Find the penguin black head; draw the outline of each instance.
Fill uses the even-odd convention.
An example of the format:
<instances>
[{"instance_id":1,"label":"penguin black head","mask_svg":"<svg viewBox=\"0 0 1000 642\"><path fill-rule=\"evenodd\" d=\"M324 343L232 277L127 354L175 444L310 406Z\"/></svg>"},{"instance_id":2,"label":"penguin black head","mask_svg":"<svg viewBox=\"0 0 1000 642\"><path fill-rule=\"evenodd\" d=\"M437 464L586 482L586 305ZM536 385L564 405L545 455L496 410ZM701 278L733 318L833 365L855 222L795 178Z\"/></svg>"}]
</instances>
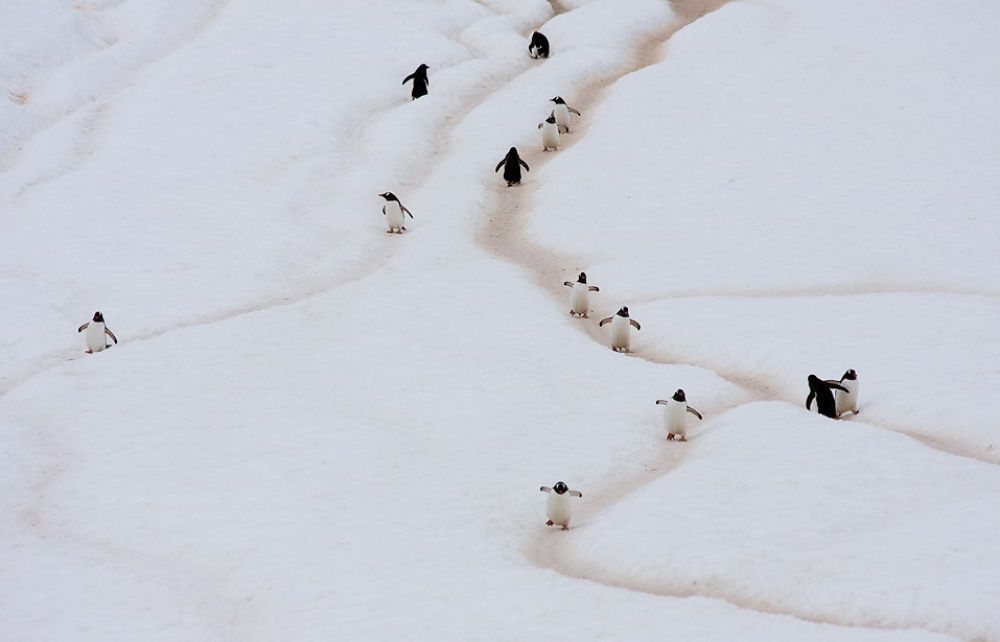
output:
<instances>
[{"instance_id":1,"label":"penguin black head","mask_svg":"<svg viewBox=\"0 0 1000 642\"><path fill-rule=\"evenodd\" d=\"M561 495L564 494L569 490L567 486L564 482L560 481L553 486L554 493Z\"/></svg>"},{"instance_id":2,"label":"penguin black head","mask_svg":"<svg viewBox=\"0 0 1000 642\"><path fill-rule=\"evenodd\" d=\"M812 389L816 389L822 386L823 381L813 374L809 374L808 379L809 387Z\"/></svg>"},{"instance_id":3,"label":"penguin black head","mask_svg":"<svg viewBox=\"0 0 1000 642\"><path fill-rule=\"evenodd\" d=\"M518 153L516 147L511 147L507 155L509 157L517 158L518 157Z\"/></svg>"},{"instance_id":4,"label":"penguin black head","mask_svg":"<svg viewBox=\"0 0 1000 642\"><path fill-rule=\"evenodd\" d=\"M396 201L399 199L391 192L385 192L378 195L389 201Z\"/></svg>"},{"instance_id":5,"label":"penguin black head","mask_svg":"<svg viewBox=\"0 0 1000 642\"><path fill-rule=\"evenodd\" d=\"M552 112L545 122L552 124L555 124L556 122L554 114L554 112Z\"/></svg>"},{"instance_id":6,"label":"penguin black head","mask_svg":"<svg viewBox=\"0 0 1000 642\"><path fill-rule=\"evenodd\" d=\"M563 98L559 96L557 96L549 100L557 104L565 104L565 102Z\"/></svg>"},{"instance_id":7,"label":"penguin black head","mask_svg":"<svg viewBox=\"0 0 1000 642\"><path fill-rule=\"evenodd\" d=\"M857 375L854 369L848 369L843 376L842 379L853 380L857 380Z\"/></svg>"},{"instance_id":8,"label":"penguin black head","mask_svg":"<svg viewBox=\"0 0 1000 642\"><path fill-rule=\"evenodd\" d=\"M93 319L94 322L104 322L104 318L101 312L97 310L94 314Z\"/></svg>"},{"instance_id":9,"label":"penguin black head","mask_svg":"<svg viewBox=\"0 0 1000 642\"><path fill-rule=\"evenodd\" d=\"M675 401L682 402L686 402L686 397L684 392L682 389L678 389L674 394L672 398Z\"/></svg>"},{"instance_id":10,"label":"penguin black head","mask_svg":"<svg viewBox=\"0 0 1000 642\"><path fill-rule=\"evenodd\" d=\"M578 283L585 284L587 283L587 277L585 273L586 272L580 272L578 278Z\"/></svg>"},{"instance_id":11,"label":"penguin black head","mask_svg":"<svg viewBox=\"0 0 1000 642\"><path fill-rule=\"evenodd\" d=\"M625 318L629 317L629 312L627 307L623 305L617 313L618 316L627 317Z\"/></svg>"},{"instance_id":12,"label":"penguin black head","mask_svg":"<svg viewBox=\"0 0 1000 642\"><path fill-rule=\"evenodd\" d=\"M418 66L417 71L420 72L425 72L429 69L428 65L424 64L422 64Z\"/></svg>"}]
</instances>

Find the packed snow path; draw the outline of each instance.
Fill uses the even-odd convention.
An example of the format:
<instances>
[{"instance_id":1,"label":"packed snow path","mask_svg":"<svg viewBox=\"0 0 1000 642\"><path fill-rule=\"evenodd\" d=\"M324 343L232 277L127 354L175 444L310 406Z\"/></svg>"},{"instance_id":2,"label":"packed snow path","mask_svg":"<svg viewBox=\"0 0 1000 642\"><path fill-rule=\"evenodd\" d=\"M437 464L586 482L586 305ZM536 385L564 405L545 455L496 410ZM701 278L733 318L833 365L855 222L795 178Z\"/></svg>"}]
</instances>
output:
<instances>
[{"instance_id":1,"label":"packed snow path","mask_svg":"<svg viewBox=\"0 0 1000 642\"><path fill-rule=\"evenodd\" d=\"M522 188L482 188L496 158L515 143L533 160L534 125L549 96L561 93L584 111L583 125L568 140L577 144L615 116L595 113L601 92L625 73L657 60L655 45L680 25L658 2L555 3L556 18L543 3L450 3L441 14L424 7L401 18L448 25L450 68L432 59L432 95L412 104L379 92L337 121L335 142L309 142L294 150L264 142L266 161L232 184L267 183L292 188L273 222L256 215L271 204L243 202L222 212L245 226L242 244L271 234L291 247L289 264L263 251L257 258L274 280L208 263L230 279L231 293L209 285L155 308L115 297L123 345L100 356L37 368L2 397L10 458L3 480L12 502L2 527L17 556L3 558L17 590L1 599L0 616L18 638L133 639L140 625L147 639L304 639L405 637L417 629L427 638L510 639L661 639L667 633L687 639L945 639L918 628L992 640L997 625L975 610L996 588L948 551L889 571L924 613L900 618L891 599L870 599L870 615L842 607L830 573L781 567L776 576L684 582L654 577L618 549L667 540L680 548L646 557L711 570L715 532L697 519L711 518L730 477L811 517L761 471L749 477L734 449L793 479L804 466L800 497L828 508L829 488L860 477L866 490L846 512L855 531L883 514L912 533L922 554L929 524L898 513L920 498L966 507L929 539L977 552L987 570L996 546L967 539L991 528L975 511L996 492L995 467L955 459L853 421L836 424L803 413L790 385L746 366L698 368L642 335L633 359L610 353L601 333L579 334L593 323L567 318L560 282L582 264L518 236L522 225L554 213L539 206L554 170L576 156L577 145L536 164ZM652 402L676 381L699 390L707 420L689 444L675 448L663 441ZM536 486L564 477L586 493L576 532L544 533ZM388 188L400 194L418 217L409 233L398 239L384 236L374 194ZM234 0L213 23L220 41L241 38L260 7ZM545 62L526 59L525 36L539 26L553 38L555 55ZM926 609L926 598L957 594L939 570L948 568L979 597ZM735 553L742 530L750 541L764 506L730 511ZM94 166L89 163L23 191L20 199L43 198ZM782 580L805 574L812 606L780 593ZM850 552L864 564L866 547L885 555L902 540L887 528L892 547L876 539ZM899 479L869 478L887 454L900 462ZM631 283L602 279L602 310ZM108 110L101 145L112 145L120 106ZM853 564L813 546L811 564ZM401 78L380 69L371 72L391 91ZM682 519L657 513L651 502L684 509ZM904 586L932 573L938 585ZM793 540L784 555L794 562L802 553ZM866 454L863 469L848 465L858 451ZM412 70L412 52L392 65ZM362 223L327 223L348 213ZM491 259L482 246L520 267ZM201 97L199 111L221 99ZM301 6L310 23L324 23ZM784 449L795 457L768 459Z\"/></svg>"}]
</instances>

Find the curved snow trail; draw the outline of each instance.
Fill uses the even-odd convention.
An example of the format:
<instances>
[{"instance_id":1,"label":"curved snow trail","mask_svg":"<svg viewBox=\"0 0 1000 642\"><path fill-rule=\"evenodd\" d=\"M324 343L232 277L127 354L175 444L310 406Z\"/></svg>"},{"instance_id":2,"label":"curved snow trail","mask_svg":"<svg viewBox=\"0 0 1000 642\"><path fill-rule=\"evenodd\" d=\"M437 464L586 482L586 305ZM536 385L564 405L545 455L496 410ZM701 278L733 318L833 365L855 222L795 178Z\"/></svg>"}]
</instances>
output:
<instances>
[{"instance_id":1,"label":"curved snow trail","mask_svg":"<svg viewBox=\"0 0 1000 642\"><path fill-rule=\"evenodd\" d=\"M240 306L179 320L169 325L134 334L120 333L120 344L150 340L176 330L213 324L250 314L296 304L348 284L362 280L385 266L398 248L397 238L378 238L361 257L350 263L348 268L326 278L313 281L291 291L250 302ZM420 184L445 158L451 141L450 131L460 125L468 114L519 75L533 68L529 62L521 62L509 76L499 77L486 84L476 83L455 109L461 115L452 119L445 118L430 125L432 145L418 158L408 158L409 165L417 169L405 177L406 184ZM35 377L86 355L82 350L64 349L43 355L13 374L0 377L0 398ZM382 108L372 113L369 108L361 109L362 116L349 118L344 127L350 134L346 137L348 149L362 149L367 131L378 121L402 110L410 104L394 99L382 102ZM326 205L347 178L339 177L326 183L318 200L302 206L303 211ZM457 43L476 49L465 41L463 34L481 22L496 19L499 14L486 4L476 2L493 13L463 27L454 36ZM473 57L446 68L451 69L486 59L484 50L471 51ZM329 148L325 147L301 156L303 161L322 155Z\"/></svg>"},{"instance_id":2,"label":"curved snow trail","mask_svg":"<svg viewBox=\"0 0 1000 642\"><path fill-rule=\"evenodd\" d=\"M532 209L531 194L538 186L529 182L519 187L493 189L494 200L477 233L477 241L493 254L525 269L536 285L561 301L566 297L561 283L567 268L576 271L586 268L577 259L542 246L529 239L524 228ZM618 581L592 576L564 556L558 535L542 530L525 546L525 555L536 566L554 571L565 577L645 594L678 598L699 597L720 600L737 608L824 625L853 629L868 629L892 631L925 631L954 636L944 631L903 626L890 626L874 620L825 618L781 605L697 586L667 586L637 581ZM573 103L592 113L605 96L605 90L623 76L658 62L660 48L673 34L702 16L722 6L725 0L674 0L671 4L677 17L671 25L639 43L630 65L623 71L590 83L576 94ZM651 460L640 462L635 473L588 496L588 501L579 508L577 528L585 527L588 520L638 489L669 473L682 463L686 449L679 444L665 444ZM765 375L725 370L701 364L696 360L677 358L659 349L646 348L631 355L649 362L667 365L693 365L713 372L744 391L747 400L716 408L714 414L751 402L780 400L800 406L802 399L788 399L769 385ZM993 465L978 455L939 441L863 420L867 424L900 433L936 450ZM578 327L601 345L606 345L606 334L594 322L583 321ZM886 292L883 288L811 292L815 296L833 296L854 293ZM541 154L533 148L522 156L532 167L554 157ZM993 297L996 293L976 291L960 292L919 288L906 290ZM582 123L560 149L567 149L586 132L587 125ZM683 297L711 297L714 293L687 293ZM557 15L561 12L559 3L551 2ZM780 296L768 293L760 297Z\"/></svg>"}]
</instances>

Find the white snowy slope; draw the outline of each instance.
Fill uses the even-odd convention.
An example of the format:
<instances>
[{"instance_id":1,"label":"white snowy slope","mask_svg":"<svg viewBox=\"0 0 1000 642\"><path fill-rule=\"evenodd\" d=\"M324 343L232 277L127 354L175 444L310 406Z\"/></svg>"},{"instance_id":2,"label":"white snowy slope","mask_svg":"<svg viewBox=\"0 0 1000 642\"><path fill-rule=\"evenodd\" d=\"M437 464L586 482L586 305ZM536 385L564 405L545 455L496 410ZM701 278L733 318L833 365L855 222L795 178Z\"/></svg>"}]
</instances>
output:
<instances>
[{"instance_id":1,"label":"white snowy slope","mask_svg":"<svg viewBox=\"0 0 1000 642\"><path fill-rule=\"evenodd\" d=\"M607 185L585 156L593 140L623 127L615 100L636 77L614 80L655 57L649 45L688 20L657 0L281 3L246 0L175 5L128 1L90 7L90 27L118 42L96 55L79 42L14 71L51 103L4 123L20 146L0 175L5 251L0 259L0 297L12 316L0 347L0 486L0 631L15 640L513 640L937 640L996 636L994 617L981 609L992 594L986 499L995 495L993 466L936 452L906 437L860 423L837 424L781 403L737 407L763 397L756 352L734 345L732 355L681 354L667 334L661 285L620 272L622 228L629 210L583 216L566 195L591 190L592 206L607 202ZM957 594L932 605L919 557L934 553L927 535L888 560L884 579L865 566L900 535L929 524L956 547L928 566ZM780 565L739 570L785 516L810 536L788 546L797 557L840 532L843 541L811 567L796 557ZM682 386L705 417L686 444L665 444L657 400ZM560 94L585 113L566 150L543 155L535 127ZM601 344L596 319L639 296L636 356L617 355ZM584 492L573 531L546 530L542 486L561 480ZM84 355L75 327L100 308L122 343L104 354ZM584 268L599 286L590 320L572 319L562 282ZM402 236L386 235L377 193L393 190L416 216ZM512 144L532 166L521 187L506 189L492 168ZM712 523L736 480L742 494L785 492L785 505L736 504ZM431 66L431 94L413 103L401 79L423 61ZM528 59L527 36L539 27L554 42L552 59ZM651 183L660 183L661 149L634 148ZM64 30L64 16L16 13L37 32ZM920 488L935 493L946 519L931 525L931 508L915 510ZM693 531L679 530L671 497L685 489ZM526 226L538 234L563 216L548 250L521 237ZM689 558L716 555L734 562L679 560L659 541L684 541ZM653 273L670 273L663 252L644 256ZM864 550L875 519L886 520L876 547ZM884 401L878 418L911 426ZM727 547L720 524L749 540ZM895 586L914 591L913 603L886 594ZM710 81L709 69L691 62L688 74ZM662 582L665 568L685 579L683 586ZM603 86L611 90L601 109L590 110ZM768 391L798 393L776 377ZM801 482L791 489L774 482L784 474ZM850 461L855 446L865 448L866 461ZM599 240L582 221L601 223ZM837 507L820 520L814 506Z\"/></svg>"}]
</instances>

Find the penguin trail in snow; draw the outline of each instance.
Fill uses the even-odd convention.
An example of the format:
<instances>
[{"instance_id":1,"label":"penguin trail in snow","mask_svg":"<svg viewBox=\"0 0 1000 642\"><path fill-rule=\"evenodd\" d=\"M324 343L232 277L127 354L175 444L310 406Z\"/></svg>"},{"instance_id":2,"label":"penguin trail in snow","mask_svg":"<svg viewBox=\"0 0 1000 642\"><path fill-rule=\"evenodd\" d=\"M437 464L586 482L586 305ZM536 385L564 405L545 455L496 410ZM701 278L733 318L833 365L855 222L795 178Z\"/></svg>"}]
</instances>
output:
<instances>
[{"instance_id":1,"label":"penguin trail in snow","mask_svg":"<svg viewBox=\"0 0 1000 642\"><path fill-rule=\"evenodd\" d=\"M106 327L103 315L100 311L94 313L92 321L82 324L78 329L78 333L86 330L85 339L87 347L86 353L94 353L102 351L112 346L107 343L106 336L110 338L115 345L119 342L111 330Z\"/></svg>"},{"instance_id":2,"label":"penguin trail in snow","mask_svg":"<svg viewBox=\"0 0 1000 642\"><path fill-rule=\"evenodd\" d=\"M633 326L637 331L641 330L640 324L629 317L628 308L623 306L614 316L603 319L599 322L599 327L603 327L606 323L611 323L610 336L610 344L612 349L617 352L629 352L630 348L630 330Z\"/></svg>"},{"instance_id":3,"label":"penguin trail in snow","mask_svg":"<svg viewBox=\"0 0 1000 642\"><path fill-rule=\"evenodd\" d=\"M582 492L570 490L564 482L558 481L553 487L541 486L540 491L549 494L546 504L547 521L545 526L560 525L562 530L568 530L572 515L571 497L582 498Z\"/></svg>"},{"instance_id":4,"label":"penguin trail in snow","mask_svg":"<svg viewBox=\"0 0 1000 642\"><path fill-rule=\"evenodd\" d=\"M570 295L570 314L576 317L587 318L589 314L589 292L600 292L598 286L592 286L587 284L587 276L585 272L580 272L576 283L565 281L564 286L572 288Z\"/></svg>"},{"instance_id":5,"label":"penguin trail in snow","mask_svg":"<svg viewBox=\"0 0 1000 642\"><path fill-rule=\"evenodd\" d=\"M665 421L667 433L667 440L671 440L686 441L687 419L687 414L692 414L700 420L704 420L701 413L687 404L684 389L678 389L670 400L657 400L655 404L666 406L665 415Z\"/></svg>"}]
</instances>

